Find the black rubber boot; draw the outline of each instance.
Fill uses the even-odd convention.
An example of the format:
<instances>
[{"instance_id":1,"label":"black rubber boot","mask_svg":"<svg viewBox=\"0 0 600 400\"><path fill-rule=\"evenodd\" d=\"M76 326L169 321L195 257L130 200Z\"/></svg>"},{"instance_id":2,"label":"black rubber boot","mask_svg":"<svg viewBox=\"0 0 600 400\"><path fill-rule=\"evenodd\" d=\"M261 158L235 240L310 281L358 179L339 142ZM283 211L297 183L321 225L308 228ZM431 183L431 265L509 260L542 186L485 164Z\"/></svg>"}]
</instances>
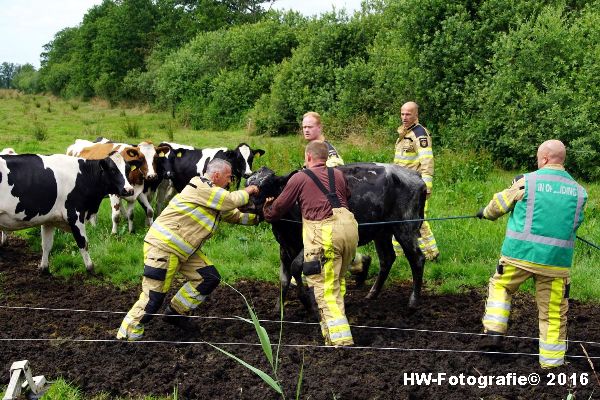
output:
<instances>
[{"instance_id":1,"label":"black rubber boot","mask_svg":"<svg viewBox=\"0 0 600 400\"><path fill-rule=\"evenodd\" d=\"M187 330L188 331L196 329L196 325L193 323L189 317L178 313L169 306L167 306L164 313L163 320L168 323L177 327L183 330Z\"/></svg>"},{"instance_id":2,"label":"black rubber boot","mask_svg":"<svg viewBox=\"0 0 600 400\"><path fill-rule=\"evenodd\" d=\"M502 350L502 345L504 337L504 334L497 332L492 331L488 331L486 336L482 336L479 347L481 350L494 351L498 351Z\"/></svg>"}]
</instances>

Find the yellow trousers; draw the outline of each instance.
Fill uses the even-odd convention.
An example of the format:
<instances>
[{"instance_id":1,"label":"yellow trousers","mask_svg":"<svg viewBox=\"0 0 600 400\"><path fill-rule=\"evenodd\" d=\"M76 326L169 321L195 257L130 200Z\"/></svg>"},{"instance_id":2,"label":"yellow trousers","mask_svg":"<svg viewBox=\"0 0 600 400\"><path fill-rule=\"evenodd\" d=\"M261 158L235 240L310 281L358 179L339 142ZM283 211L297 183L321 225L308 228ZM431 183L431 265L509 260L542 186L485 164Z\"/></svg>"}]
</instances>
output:
<instances>
[{"instance_id":1,"label":"yellow trousers","mask_svg":"<svg viewBox=\"0 0 600 400\"><path fill-rule=\"evenodd\" d=\"M144 324L152 318L152 314L157 314L164 300L167 292L170 288L175 274L180 273L184 276L187 282L182 286L170 302L170 307L181 315L186 315L199 306L220 282L220 276L210 260L199 250L186 260L182 260L175 254L153 246L144 242L144 274L142 282L142 292L139 298L125 317L117 333L117 339L140 340L144 332Z\"/></svg>"},{"instance_id":2,"label":"yellow trousers","mask_svg":"<svg viewBox=\"0 0 600 400\"><path fill-rule=\"evenodd\" d=\"M531 277L535 280L536 292L535 296L538 310L539 330L539 364L545 368L551 368L564 364L564 356L567 348L566 341L568 302L568 291L570 283L570 278L558 277L550 277L537 274L512 265L499 265L498 269L489 282L488 295L483 322L485 332L490 332L506 334L511 307L512 295L524 281Z\"/></svg>"},{"instance_id":3,"label":"yellow trousers","mask_svg":"<svg viewBox=\"0 0 600 400\"><path fill-rule=\"evenodd\" d=\"M307 283L309 287L314 293L321 320L321 329L327 345L343 346L354 345L348 321L345 314L344 297L346 289L345 282L345 274L348 267L354 258L358 241L358 225L352 213L344 208L333 208L333 216L322 221L303 221L304 264L318 262L321 266L316 270L312 270L310 275L306 275Z\"/></svg>"}]
</instances>

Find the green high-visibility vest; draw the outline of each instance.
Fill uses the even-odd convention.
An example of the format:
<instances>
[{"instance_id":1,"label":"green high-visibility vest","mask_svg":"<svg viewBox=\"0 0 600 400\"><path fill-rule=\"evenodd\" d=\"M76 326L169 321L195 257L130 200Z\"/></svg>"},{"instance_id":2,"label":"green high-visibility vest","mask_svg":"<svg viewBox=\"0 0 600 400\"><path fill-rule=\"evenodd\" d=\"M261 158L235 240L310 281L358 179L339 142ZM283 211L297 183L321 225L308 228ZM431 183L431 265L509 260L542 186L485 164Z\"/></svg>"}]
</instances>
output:
<instances>
[{"instance_id":1,"label":"green high-visibility vest","mask_svg":"<svg viewBox=\"0 0 600 400\"><path fill-rule=\"evenodd\" d=\"M569 268L572 263L574 244L577 230L583 220L583 209L587 200L587 192L565 170L542 169L525 175L525 192L522 201L518 201L510 215L505 238L501 253L505 256L548 266Z\"/></svg>"}]
</instances>

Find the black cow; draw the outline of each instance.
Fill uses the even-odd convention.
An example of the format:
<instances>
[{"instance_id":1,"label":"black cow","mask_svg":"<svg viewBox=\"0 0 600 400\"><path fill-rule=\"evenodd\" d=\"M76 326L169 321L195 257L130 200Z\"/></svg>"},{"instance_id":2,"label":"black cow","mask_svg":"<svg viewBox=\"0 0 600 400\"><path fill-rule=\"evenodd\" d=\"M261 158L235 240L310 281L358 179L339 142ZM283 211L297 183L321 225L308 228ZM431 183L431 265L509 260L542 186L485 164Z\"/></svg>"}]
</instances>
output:
<instances>
[{"instance_id":1,"label":"black cow","mask_svg":"<svg viewBox=\"0 0 600 400\"><path fill-rule=\"evenodd\" d=\"M88 271L93 271L93 264L87 250L88 244L84 222L97 213L102 199L109 194L128 196L134 191L126 178L129 168L120 153L114 153L101 160L87 160L64 155L56 155L46 156L29 154L6 156L0 156L0 228L7 230L18 230L41 225L42 251L42 259L39 267L42 272L48 272L48 258L53 242L54 229L58 227L66 231L71 231L76 241ZM132 161L132 165L141 166Z\"/></svg>"},{"instance_id":2,"label":"black cow","mask_svg":"<svg viewBox=\"0 0 600 400\"><path fill-rule=\"evenodd\" d=\"M212 148L198 149L190 146L164 142L159 146L168 146L171 148L165 161L168 165L171 177L169 182L175 192L181 192L190 180L195 176L202 175L205 173L208 163L214 158L220 158L229 162L232 166L232 177L234 177L236 182L236 187L238 187L242 177L248 177L252 172L252 163L256 155L262 155L266 152L261 149L252 149L249 145L242 143L232 150L225 148ZM158 189L157 202L157 209L161 210L166 201L169 196L169 191L174 194L165 180Z\"/></svg>"},{"instance_id":3,"label":"black cow","mask_svg":"<svg viewBox=\"0 0 600 400\"><path fill-rule=\"evenodd\" d=\"M349 207L359 224L359 247L374 240L380 263L380 272L367 297L374 298L378 295L396 258L392 243L392 235L400 243L411 267L413 279L413 289L409 302L409 307L416 308L420 298L425 259L418 245L420 221L392 224L360 226L365 223L407 220L418 220L423 218L426 195L426 187L418 173L392 164L364 163L356 163L338 167L344 174L348 182L351 193ZM291 276L297 281L300 298L306 306L311 307L301 281L303 250L301 223L282 221L272 222L272 229L275 237L280 246L280 277L284 300L288 290ZM246 185L255 184L261 189L259 195L252 198L255 207L262 208L266 197L278 197L288 180L297 170L286 176L278 177L268 167L263 167L247 179ZM299 208L296 206L284 219L301 221ZM365 269L357 277L357 283L363 283L369 272Z\"/></svg>"}]
</instances>

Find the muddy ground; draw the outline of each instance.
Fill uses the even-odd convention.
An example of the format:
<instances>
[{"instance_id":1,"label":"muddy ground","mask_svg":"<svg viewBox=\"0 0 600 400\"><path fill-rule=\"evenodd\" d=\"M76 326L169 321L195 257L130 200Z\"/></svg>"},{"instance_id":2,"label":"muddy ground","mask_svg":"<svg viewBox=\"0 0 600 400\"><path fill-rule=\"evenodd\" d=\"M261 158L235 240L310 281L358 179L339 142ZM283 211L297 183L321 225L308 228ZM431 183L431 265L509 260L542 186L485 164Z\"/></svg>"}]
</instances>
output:
<instances>
[{"instance_id":1,"label":"muddy ground","mask_svg":"<svg viewBox=\"0 0 600 400\"><path fill-rule=\"evenodd\" d=\"M145 340L160 342L131 343L112 341L123 315L137 298L139 288L123 291L111 287L86 284L85 276L68 281L36 274L39 254L31 253L23 241L11 237L8 246L0 250L0 385L8 385L10 365L13 361L28 359L35 375L43 375L50 380L62 377L78 386L87 397L104 391L112 396L169 395L177 388L180 399L277 399L275 392L250 371L206 344L171 343L166 342L258 343L253 326L236 319L193 319L198 330L183 332L157 318L147 325ZM300 369L304 363L301 399L565 399L571 391L577 399L600 398L600 387L588 361L583 358L568 358L568 364L554 371L556 378L551 386L548 371L539 368L536 355L501 355L480 353L481 341L479 336L402 330L406 328L473 333L480 333L484 298L483 289L460 295L439 295L425 292L422 307L414 314L406 310L410 286L386 286L378 299L371 301L364 299L368 289L349 289L346 300L348 314L357 348L322 348L318 325L312 324L285 324L278 373L287 398L294 398ZM600 342L600 307L571 301L568 335L573 340ZM222 284L196 315L202 317L248 316L244 303L236 293ZM534 301L530 295L519 294L514 298L510 335L529 337L537 335L537 321ZM274 285L255 282L238 282L235 287L251 299L260 319L278 319L272 309L279 290ZM542 382L536 386L511 383L483 388L458 382L461 374L472 381L480 376L507 376L511 373L524 377L538 373ZM265 371L270 370L259 346L223 345L225 349ZM537 354L537 340L506 338L503 352ZM289 321L312 322L293 295L287 305L285 319ZM412 373L445 373L446 380L440 384L418 384L404 379ZM14 309L6 306L112 311L108 313ZM590 356L600 357L600 344L584 344ZM263 323L274 342L277 338L278 324ZM579 343L571 343L567 355L584 355ZM359 326L401 328L396 330L367 328ZM587 375L588 383L581 385L581 379ZM593 359L599 372L600 361Z\"/></svg>"}]
</instances>

